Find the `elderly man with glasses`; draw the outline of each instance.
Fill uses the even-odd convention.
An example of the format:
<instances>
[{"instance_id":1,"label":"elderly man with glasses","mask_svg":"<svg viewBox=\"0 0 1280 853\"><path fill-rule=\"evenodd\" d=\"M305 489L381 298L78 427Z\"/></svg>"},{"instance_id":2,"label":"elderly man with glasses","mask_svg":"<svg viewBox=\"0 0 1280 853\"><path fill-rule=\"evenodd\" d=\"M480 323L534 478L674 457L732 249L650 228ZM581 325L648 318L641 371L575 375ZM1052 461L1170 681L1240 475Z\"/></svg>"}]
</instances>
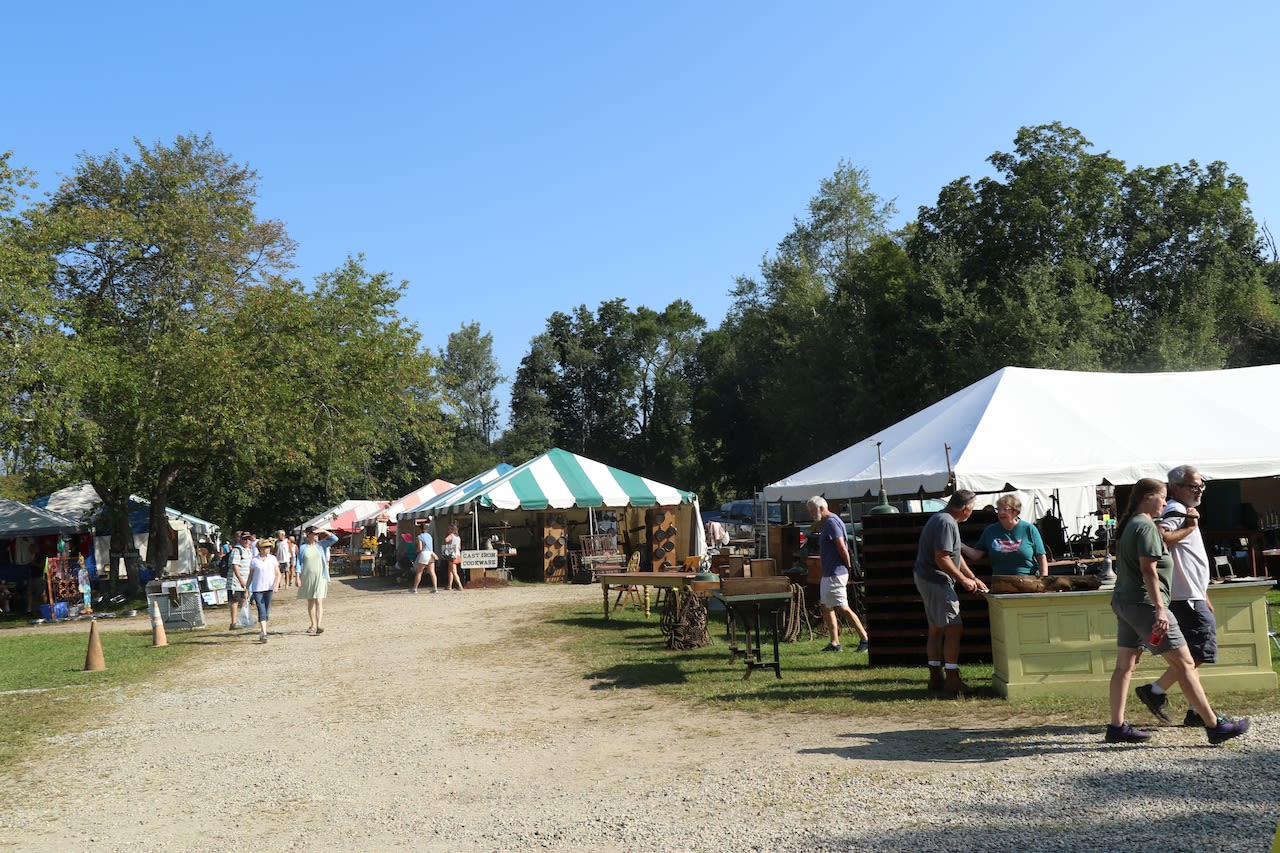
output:
<instances>
[{"instance_id":1,"label":"elderly man with glasses","mask_svg":"<svg viewBox=\"0 0 1280 853\"><path fill-rule=\"evenodd\" d=\"M1202 475L1191 465L1181 465L1168 472L1169 498L1157 526L1173 560L1172 581L1170 591L1170 612L1176 619L1197 668L1204 663L1215 663L1217 657L1216 620L1207 595L1211 568L1199 526L1199 508L1206 486ZM1138 687L1135 692L1152 713L1166 723L1172 722L1168 709L1167 689L1175 683L1175 675L1168 668L1155 683ZM1194 710L1188 708L1183 726L1206 726Z\"/></svg>"}]
</instances>

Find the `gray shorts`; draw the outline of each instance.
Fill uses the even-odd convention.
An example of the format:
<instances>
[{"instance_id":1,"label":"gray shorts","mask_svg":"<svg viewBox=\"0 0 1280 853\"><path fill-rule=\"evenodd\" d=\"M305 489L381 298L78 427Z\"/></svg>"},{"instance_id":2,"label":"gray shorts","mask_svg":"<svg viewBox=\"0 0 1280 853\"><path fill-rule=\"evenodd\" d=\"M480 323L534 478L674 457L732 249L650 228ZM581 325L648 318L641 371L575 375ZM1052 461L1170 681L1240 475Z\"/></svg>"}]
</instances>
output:
<instances>
[{"instance_id":1,"label":"gray shorts","mask_svg":"<svg viewBox=\"0 0 1280 853\"><path fill-rule=\"evenodd\" d=\"M936 584L915 576L915 584L922 597L927 620L931 626L940 627L958 626L963 624L960 615L960 604L953 584L949 583Z\"/></svg>"},{"instance_id":2,"label":"gray shorts","mask_svg":"<svg viewBox=\"0 0 1280 853\"><path fill-rule=\"evenodd\" d=\"M1169 614L1169 629L1159 646L1153 646L1148 642L1154 621L1155 607L1147 604L1120 604L1112 600L1112 609L1117 617L1117 647L1131 649L1147 648L1158 655L1187 645L1179 626L1177 617L1170 609Z\"/></svg>"},{"instance_id":3,"label":"gray shorts","mask_svg":"<svg viewBox=\"0 0 1280 853\"><path fill-rule=\"evenodd\" d=\"M1192 656L1196 663L1217 663L1216 619L1204 600L1183 601L1175 600L1170 603L1170 610L1176 618L1181 632Z\"/></svg>"}]
</instances>

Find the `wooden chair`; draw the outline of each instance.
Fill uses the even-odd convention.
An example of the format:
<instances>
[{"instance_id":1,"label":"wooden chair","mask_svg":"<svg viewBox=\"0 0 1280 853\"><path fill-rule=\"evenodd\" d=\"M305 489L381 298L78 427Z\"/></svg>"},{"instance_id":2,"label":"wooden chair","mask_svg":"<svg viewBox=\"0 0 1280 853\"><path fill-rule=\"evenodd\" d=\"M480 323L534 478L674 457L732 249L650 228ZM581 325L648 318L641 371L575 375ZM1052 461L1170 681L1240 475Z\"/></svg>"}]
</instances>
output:
<instances>
[{"instance_id":1,"label":"wooden chair","mask_svg":"<svg viewBox=\"0 0 1280 853\"><path fill-rule=\"evenodd\" d=\"M615 611L620 606L624 597L638 606L643 606L643 600L641 599L639 587L637 586L628 585L620 588L614 606ZM639 572L640 552L637 550L633 552L628 560L625 570L627 572Z\"/></svg>"}]
</instances>

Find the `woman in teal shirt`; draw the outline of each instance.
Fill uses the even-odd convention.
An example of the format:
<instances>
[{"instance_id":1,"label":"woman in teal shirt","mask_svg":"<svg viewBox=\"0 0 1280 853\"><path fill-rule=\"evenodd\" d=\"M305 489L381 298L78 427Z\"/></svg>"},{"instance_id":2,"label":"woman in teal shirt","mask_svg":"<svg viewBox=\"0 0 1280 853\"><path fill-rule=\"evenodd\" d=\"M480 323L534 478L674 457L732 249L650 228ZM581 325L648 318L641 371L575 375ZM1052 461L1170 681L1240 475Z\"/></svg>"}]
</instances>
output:
<instances>
[{"instance_id":1,"label":"woman in teal shirt","mask_svg":"<svg viewBox=\"0 0 1280 853\"><path fill-rule=\"evenodd\" d=\"M1021 502L1014 494L1000 496L996 503L998 522L990 525L985 529L974 547L964 546L964 555L969 561L989 560L993 575L1033 575L1048 576L1048 565L1046 551L1039 530L1033 525L1020 518Z\"/></svg>"}]
</instances>

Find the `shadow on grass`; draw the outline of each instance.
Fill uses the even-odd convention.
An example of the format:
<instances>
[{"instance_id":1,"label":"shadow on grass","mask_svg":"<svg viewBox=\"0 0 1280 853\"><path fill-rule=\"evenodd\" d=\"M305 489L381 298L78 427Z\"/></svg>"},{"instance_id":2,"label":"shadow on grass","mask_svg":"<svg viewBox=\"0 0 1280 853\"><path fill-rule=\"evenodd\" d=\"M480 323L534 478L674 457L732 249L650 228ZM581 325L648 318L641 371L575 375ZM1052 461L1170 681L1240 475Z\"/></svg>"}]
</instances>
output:
<instances>
[{"instance_id":1,"label":"shadow on grass","mask_svg":"<svg viewBox=\"0 0 1280 853\"><path fill-rule=\"evenodd\" d=\"M687 681L687 676L683 668L675 661L631 664L621 664L588 673L583 678L594 682L590 690L631 689L661 685L679 684Z\"/></svg>"}]
</instances>

